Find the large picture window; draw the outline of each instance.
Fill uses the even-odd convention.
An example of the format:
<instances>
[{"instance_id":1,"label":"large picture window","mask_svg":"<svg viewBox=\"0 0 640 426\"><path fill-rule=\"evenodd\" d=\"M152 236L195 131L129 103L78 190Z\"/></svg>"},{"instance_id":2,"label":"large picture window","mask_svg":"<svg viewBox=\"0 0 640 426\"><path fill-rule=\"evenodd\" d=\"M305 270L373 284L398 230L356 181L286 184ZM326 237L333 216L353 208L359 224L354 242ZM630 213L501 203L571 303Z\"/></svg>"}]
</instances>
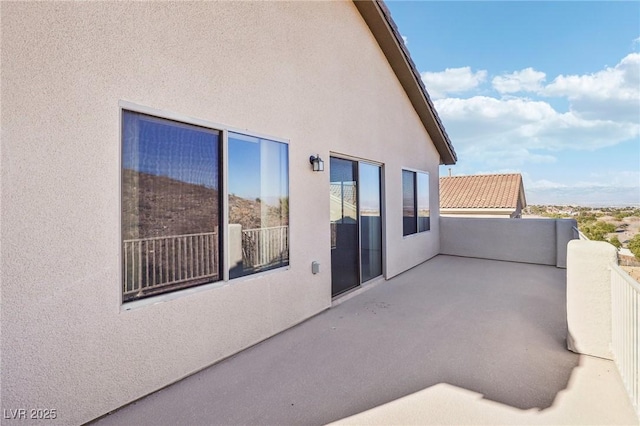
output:
<instances>
[{"instance_id":1,"label":"large picture window","mask_svg":"<svg viewBox=\"0 0 640 426\"><path fill-rule=\"evenodd\" d=\"M130 301L170 291L220 280L220 143L221 135L219 131L123 110L122 137L122 206L123 270L123 302Z\"/></svg>"},{"instance_id":2,"label":"large picture window","mask_svg":"<svg viewBox=\"0 0 640 426\"><path fill-rule=\"evenodd\" d=\"M228 142L228 153L229 257L229 277L234 278L284 266L289 265L289 204L288 181L288 145L281 142L233 133L229 133Z\"/></svg>"},{"instance_id":3,"label":"large picture window","mask_svg":"<svg viewBox=\"0 0 640 426\"><path fill-rule=\"evenodd\" d=\"M122 114L122 279L123 303L221 280L227 264L229 280L235 278L289 265L289 232L288 147L286 143L208 127L199 119L186 123L123 109ZM226 192L223 193L222 176L227 178ZM228 221L223 221L224 206L228 212ZM222 161L225 150L227 162Z\"/></svg>"},{"instance_id":4,"label":"large picture window","mask_svg":"<svg viewBox=\"0 0 640 426\"><path fill-rule=\"evenodd\" d=\"M428 173L419 172L407 170L402 170L403 219L403 236L409 235L430 230L429 184L429 177Z\"/></svg>"}]
</instances>

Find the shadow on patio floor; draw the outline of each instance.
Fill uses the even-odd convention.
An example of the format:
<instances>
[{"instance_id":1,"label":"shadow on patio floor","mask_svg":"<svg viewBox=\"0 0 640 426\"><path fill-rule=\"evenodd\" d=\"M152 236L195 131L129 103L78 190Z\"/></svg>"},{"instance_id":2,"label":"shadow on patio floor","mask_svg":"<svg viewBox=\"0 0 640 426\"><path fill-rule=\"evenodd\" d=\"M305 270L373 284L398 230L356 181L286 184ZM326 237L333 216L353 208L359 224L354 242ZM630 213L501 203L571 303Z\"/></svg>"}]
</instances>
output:
<instances>
[{"instance_id":1,"label":"shadow on patio floor","mask_svg":"<svg viewBox=\"0 0 640 426\"><path fill-rule=\"evenodd\" d=\"M521 410L550 408L559 391L564 390L580 356L566 350L565 271L555 267L445 256L437 257L336 306L299 325L99 420L96 424L326 424L370 409L441 383L445 383L481 394L486 398Z\"/></svg>"}]
</instances>

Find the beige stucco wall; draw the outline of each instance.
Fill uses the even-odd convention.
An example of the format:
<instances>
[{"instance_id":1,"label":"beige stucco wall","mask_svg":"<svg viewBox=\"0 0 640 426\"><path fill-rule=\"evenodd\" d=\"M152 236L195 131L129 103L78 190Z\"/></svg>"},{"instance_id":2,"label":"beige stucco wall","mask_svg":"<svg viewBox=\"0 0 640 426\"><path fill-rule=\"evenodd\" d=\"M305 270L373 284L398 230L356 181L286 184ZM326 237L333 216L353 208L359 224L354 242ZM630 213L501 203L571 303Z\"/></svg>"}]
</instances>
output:
<instances>
[{"instance_id":1,"label":"beige stucco wall","mask_svg":"<svg viewBox=\"0 0 640 426\"><path fill-rule=\"evenodd\" d=\"M577 226L574 219L544 219L506 220L495 218L466 218L440 217L440 223L441 253L450 255L548 265L553 265L562 268L566 267L567 245L576 236L573 231L573 227Z\"/></svg>"},{"instance_id":2,"label":"beige stucco wall","mask_svg":"<svg viewBox=\"0 0 640 426\"><path fill-rule=\"evenodd\" d=\"M567 344L569 349L575 352L607 359L612 359L611 344L612 339L611 312L611 264L617 264L617 251L615 247L607 242L595 241L576 240L569 243L567 258L567 317L568 329Z\"/></svg>"},{"instance_id":3,"label":"beige stucco wall","mask_svg":"<svg viewBox=\"0 0 640 426\"><path fill-rule=\"evenodd\" d=\"M309 154L319 153L327 164L330 151L385 163L386 274L389 278L439 253L438 188L438 156L407 97L355 7L349 2L313 3L103 3L1 3L2 44L1 48L2 134L1 184L2 288L2 409L56 408L58 424L83 423L149 393L297 323L330 306L329 172L312 173L308 162ZM165 302L123 312L120 305L119 100L290 140L291 268L253 277ZM403 239L401 213L401 167L430 171L432 231ZM319 260L323 272L312 276L310 265Z\"/></svg>"}]
</instances>

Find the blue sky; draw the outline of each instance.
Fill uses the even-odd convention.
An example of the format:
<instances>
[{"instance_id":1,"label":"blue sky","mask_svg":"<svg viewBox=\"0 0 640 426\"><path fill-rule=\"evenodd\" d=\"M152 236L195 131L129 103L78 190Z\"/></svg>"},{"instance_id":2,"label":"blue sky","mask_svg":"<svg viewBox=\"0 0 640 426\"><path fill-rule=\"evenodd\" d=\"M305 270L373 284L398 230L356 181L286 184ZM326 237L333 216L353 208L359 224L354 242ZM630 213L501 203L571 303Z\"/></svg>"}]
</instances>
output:
<instances>
[{"instance_id":1,"label":"blue sky","mask_svg":"<svg viewBox=\"0 0 640 426\"><path fill-rule=\"evenodd\" d=\"M420 2L386 1L458 154L457 165L441 167L441 175L446 175L450 166L454 175L514 172L522 172L528 204L572 204L596 206L640 205L640 2Z\"/></svg>"},{"instance_id":2,"label":"blue sky","mask_svg":"<svg viewBox=\"0 0 640 426\"><path fill-rule=\"evenodd\" d=\"M235 133L230 133L228 159L229 164L228 177L229 193L244 198L252 200L259 198L267 204L278 205L282 198L288 197L288 146L283 143Z\"/></svg>"},{"instance_id":3,"label":"blue sky","mask_svg":"<svg viewBox=\"0 0 640 426\"><path fill-rule=\"evenodd\" d=\"M148 116L134 112L126 111L124 115L123 162L123 167L142 172L171 178L194 184L203 185L210 188L218 189L218 182L219 132Z\"/></svg>"}]
</instances>

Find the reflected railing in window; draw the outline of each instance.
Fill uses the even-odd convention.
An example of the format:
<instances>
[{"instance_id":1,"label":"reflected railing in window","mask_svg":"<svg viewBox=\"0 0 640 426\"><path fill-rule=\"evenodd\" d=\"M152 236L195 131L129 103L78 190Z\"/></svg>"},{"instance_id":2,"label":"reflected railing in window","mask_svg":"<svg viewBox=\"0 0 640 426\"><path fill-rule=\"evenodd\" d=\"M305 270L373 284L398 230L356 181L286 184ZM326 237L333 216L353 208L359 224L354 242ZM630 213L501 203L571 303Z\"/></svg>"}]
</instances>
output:
<instances>
[{"instance_id":1,"label":"reflected railing in window","mask_svg":"<svg viewBox=\"0 0 640 426\"><path fill-rule=\"evenodd\" d=\"M285 264L288 260L289 256L289 243L288 226L278 226L274 227L242 230L242 244L243 264L246 269L250 269L256 271L262 268L268 268Z\"/></svg>"},{"instance_id":2,"label":"reflected railing in window","mask_svg":"<svg viewBox=\"0 0 640 426\"><path fill-rule=\"evenodd\" d=\"M123 262L124 266L123 289L123 301L126 301L158 293L169 288L178 288L186 284L190 286L197 282L205 283L219 279L218 252L218 234L217 229L213 232L127 240L123 240Z\"/></svg>"}]
</instances>

